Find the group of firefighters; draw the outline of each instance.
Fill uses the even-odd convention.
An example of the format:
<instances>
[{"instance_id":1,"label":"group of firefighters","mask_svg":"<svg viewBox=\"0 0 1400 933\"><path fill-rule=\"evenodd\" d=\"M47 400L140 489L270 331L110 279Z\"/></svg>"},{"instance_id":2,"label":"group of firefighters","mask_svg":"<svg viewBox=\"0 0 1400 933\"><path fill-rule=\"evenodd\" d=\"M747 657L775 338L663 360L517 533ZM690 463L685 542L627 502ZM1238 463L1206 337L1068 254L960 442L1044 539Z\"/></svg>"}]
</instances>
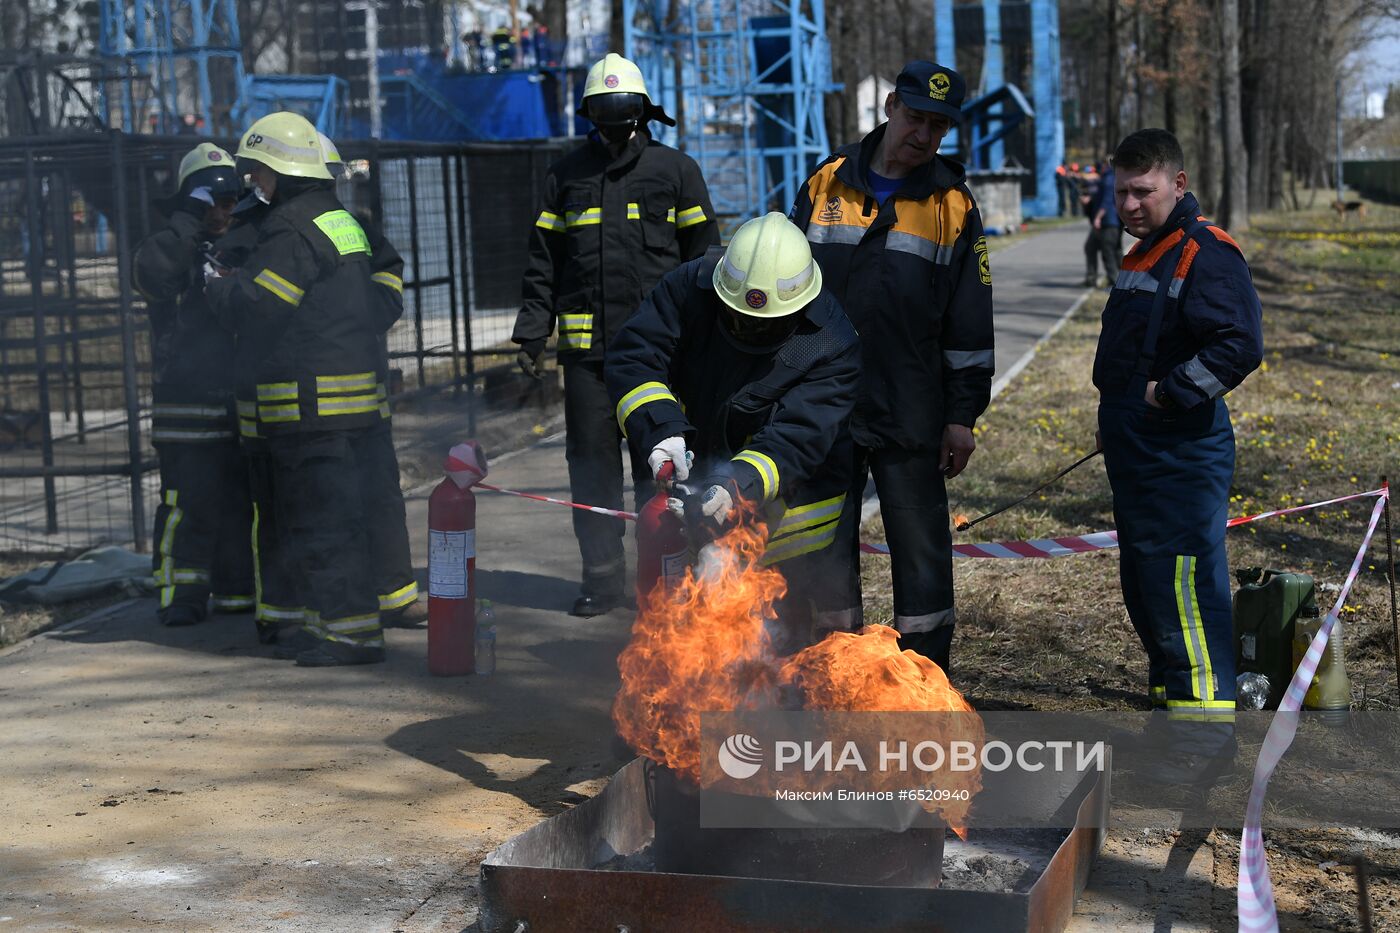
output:
<instances>
[{"instance_id":1,"label":"group of firefighters","mask_svg":"<svg viewBox=\"0 0 1400 933\"><path fill-rule=\"evenodd\" d=\"M384 660L382 625L403 621L418 599L390 425L386 333L402 313L402 260L375 225L348 212L335 196L334 179L345 169L334 144L298 114L274 113L251 125L234 156L206 142L186 155L179 168L176 192L165 201L168 225L139 244L133 263L133 280L148 302L153 342L154 377L151 438L159 454L161 489L152 548L161 622L175 627L200 622L208 611L253 612L259 639L303 667L371 663Z\"/></svg>"},{"instance_id":2,"label":"group of firefighters","mask_svg":"<svg viewBox=\"0 0 1400 933\"><path fill-rule=\"evenodd\" d=\"M774 646L784 653L862 624L858 530L867 481L873 477L891 556L894 618L901 644L949 670L954 618L951 530L945 482L966 468L994 378L992 276L979 212L961 165L937 150L960 116L966 83L954 69L922 60L906 64L883 105L887 122L815 167L790 210L747 220L722 248L715 212L696 162L651 138L648 122L675 123L650 97L637 65L612 52L589 70L580 111L596 129L547 172L513 338L522 370L539 379L551 335L564 373L567 463L574 501L620 510L626 449L637 507L664 481L687 484L671 501L696 537L715 542L736 523L757 523L768 536L764 563L782 571L789 586L773 626ZM233 158L206 143L184 162L169 227L141 245L135 277L151 301L157 372L153 436L163 460L156 563L164 622L196 622L211 593L214 609L255 609L260 633L303 664L363 663L383 659L381 617L416 600L388 420L384 334L401 313L401 261L379 233L341 207L333 192L334 148L300 117L275 113L250 127ZM1174 136L1141 129L1115 150L1114 218L1139 240L1113 283L1092 378L1101 395L1100 439L1114 496L1125 602L1149 657L1153 726L1141 740L1175 752L1180 776L1188 779L1233 757L1234 673L1222 521L1233 467L1233 435L1221 397L1257 366L1262 352L1259 303L1237 245L1198 215ZM583 583L571 613L596 617L627 602L622 520L574 509ZM257 544L252 565L223 557L229 529L246 529L250 511ZM210 493L242 478L253 487L245 499Z\"/></svg>"}]
</instances>

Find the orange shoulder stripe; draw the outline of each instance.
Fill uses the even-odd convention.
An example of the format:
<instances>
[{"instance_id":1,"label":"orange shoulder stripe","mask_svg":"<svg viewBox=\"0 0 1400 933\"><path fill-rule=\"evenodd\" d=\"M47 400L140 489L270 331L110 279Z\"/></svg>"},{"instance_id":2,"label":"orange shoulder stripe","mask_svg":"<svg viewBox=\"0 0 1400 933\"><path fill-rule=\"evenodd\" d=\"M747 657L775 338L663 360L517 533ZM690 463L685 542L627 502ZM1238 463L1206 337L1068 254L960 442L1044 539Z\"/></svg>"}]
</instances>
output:
<instances>
[{"instance_id":1,"label":"orange shoulder stripe","mask_svg":"<svg viewBox=\"0 0 1400 933\"><path fill-rule=\"evenodd\" d=\"M1200 249L1199 243L1193 239L1186 243L1173 275L1174 279L1184 279L1187 275L1192 264Z\"/></svg>"},{"instance_id":2,"label":"orange shoulder stripe","mask_svg":"<svg viewBox=\"0 0 1400 933\"><path fill-rule=\"evenodd\" d=\"M1224 230L1211 224L1207 229L1220 241L1226 243L1242 253L1243 251L1237 242Z\"/></svg>"},{"instance_id":3,"label":"orange shoulder stripe","mask_svg":"<svg viewBox=\"0 0 1400 933\"><path fill-rule=\"evenodd\" d=\"M1138 254L1135 250L1124 257L1122 267L1129 271L1145 271L1150 269L1170 250L1184 237L1184 231L1178 229L1166 237L1149 251L1144 254Z\"/></svg>"}]
</instances>

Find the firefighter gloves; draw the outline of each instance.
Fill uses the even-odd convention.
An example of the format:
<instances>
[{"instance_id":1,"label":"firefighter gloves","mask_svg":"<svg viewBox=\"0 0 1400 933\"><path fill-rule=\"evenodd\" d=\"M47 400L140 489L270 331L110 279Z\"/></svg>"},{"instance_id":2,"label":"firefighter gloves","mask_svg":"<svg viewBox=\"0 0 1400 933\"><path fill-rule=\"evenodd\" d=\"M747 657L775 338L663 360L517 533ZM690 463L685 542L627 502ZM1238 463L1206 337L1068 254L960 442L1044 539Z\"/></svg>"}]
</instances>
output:
<instances>
[{"instance_id":1,"label":"firefighter gloves","mask_svg":"<svg viewBox=\"0 0 1400 933\"><path fill-rule=\"evenodd\" d=\"M700 511L706 530L716 538L727 528L730 518L734 511L734 500L729 490L724 485L716 484L708 487L701 498Z\"/></svg>"},{"instance_id":2,"label":"firefighter gloves","mask_svg":"<svg viewBox=\"0 0 1400 933\"><path fill-rule=\"evenodd\" d=\"M674 467L674 482L684 482L690 476L690 467L693 461L693 454L686 449L685 439L680 436L672 436L661 441L652 450L648 458L648 464L655 478L664 463L671 462Z\"/></svg>"},{"instance_id":3,"label":"firefighter gloves","mask_svg":"<svg viewBox=\"0 0 1400 933\"><path fill-rule=\"evenodd\" d=\"M542 379L544 374L541 362L542 352L538 350L532 353L529 349L522 349L517 356L517 362L519 367L524 374L537 381Z\"/></svg>"}]
</instances>

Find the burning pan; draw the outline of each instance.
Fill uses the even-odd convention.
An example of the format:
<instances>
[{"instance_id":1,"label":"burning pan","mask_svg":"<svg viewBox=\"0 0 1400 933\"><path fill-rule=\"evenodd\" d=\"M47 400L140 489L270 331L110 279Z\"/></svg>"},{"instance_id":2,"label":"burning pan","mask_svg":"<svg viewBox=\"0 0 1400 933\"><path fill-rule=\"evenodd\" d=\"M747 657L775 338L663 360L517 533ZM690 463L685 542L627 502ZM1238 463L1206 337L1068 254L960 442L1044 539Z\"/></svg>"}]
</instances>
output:
<instances>
[{"instance_id":1,"label":"burning pan","mask_svg":"<svg viewBox=\"0 0 1400 933\"><path fill-rule=\"evenodd\" d=\"M1055 809L1074 814L1076 823L1032 885L1012 892L751 877L752 864L739 863L744 875L699 873L717 868L714 857L674 851L684 846L685 834L668 843L664 802L658 827L648 805L647 767L639 759L622 768L599 795L511 839L489 855L482 865L480 927L483 933L645 933L664 930L691 933L828 933L833 930L871 930L887 933L1055 932L1067 926L1077 894L1083 889L1108 825L1108 773L1087 772L1071 787L1025 788ZM692 865L688 871L667 871L655 863L657 856ZM807 870L840 875L838 870L808 864Z\"/></svg>"},{"instance_id":2,"label":"burning pan","mask_svg":"<svg viewBox=\"0 0 1400 933\"><path fill-rule=\"evenodd\" d=\"M913 803L860 803L851 806L903 811L890 816L902 824L914 823L902 832L864 828L742 829L701 827L698 789L669 769L643 761L649 803L655 827L652 854L658 872L901 887L936 887L941 877L945 826ZM793 810L812 806L795 801L777 801L717 794L735 807ZM809 822L820 823L820 814L815 812ZM773 822L754 818L756 824Z\"/></svg>"}]
</instances>

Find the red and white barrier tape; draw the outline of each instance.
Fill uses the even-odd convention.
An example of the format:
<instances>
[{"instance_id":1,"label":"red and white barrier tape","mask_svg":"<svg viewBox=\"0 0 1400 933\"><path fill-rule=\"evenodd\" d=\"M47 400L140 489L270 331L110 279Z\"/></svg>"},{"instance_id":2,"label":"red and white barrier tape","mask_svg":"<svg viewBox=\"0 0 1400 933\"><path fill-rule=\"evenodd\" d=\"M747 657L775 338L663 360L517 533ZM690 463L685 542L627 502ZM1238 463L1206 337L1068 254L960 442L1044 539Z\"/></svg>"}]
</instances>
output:
<instances>
[{"instance_id":1,"label":"red and white barrier tape","mask_svg":"<svg viewBox=\"0 0 1400 933\"><path fill-rule=\"evenodd\" d=\"M482 489L527 499L559 505L603 515L628 520L636 520L638 513L582 504L546 496L507 489L479 481L475 486Z\"/></svg>"},{"instance_id":2,"label":"red and white barrier tape","mask_svg":"<svg viewBox=\"0 0 1400 933\"><path fill-rule=\"evenodd\" d=\"M954 557L1009 559L1060 557L1117 548L1117 531L1111 530L1080 535L1041 539L979 543L960 543L953 546ZM483 482L475 484L477 488L527 499L549 503L626 520L636 520L638 513L582 504L546 496L507 489ZM1385 487L1378 489L1294 507L1232 518L1227 523L1227 527L1234 527L1268 518L1321 508L1350 500L1388 495ZM883 544L861 543L860 550L864 553L889 555L889 547Z\"/></svg>"},{"instance_id":3,"label":"red and white barrier tape","mask_svg":"<svg viewBox=\"0 0 1400 933\"><path fill-rule=\"evenodd\" d=\"M1114 548L1118 546L1116 531L1104 531L1075 536L1054 538L953 545L954 557L1011 559L1059 557ZM1386 495L1384 488L1290 508L1270 511L1229 519L1227 529L1267 518L1316 509L1351 500ZM886 545L861 543L861 552L888 555L890 551Z\"/></svg>"},{"instance_id":4,"label":"red and white barrier tape","mask_svg":"<svg viewBox=\"0 0 1400 933\"><path fill-rule=\"evenodd\" d=\"M1277 933L1279 926L1262 835L1262 809L1269 782L1280 760L1293 741L1298 725L1297 715L1352 586L1358 575L1388 498L1388 487L1383 487L1371 515L1367 532L1335 603L1294 674L1263 741L1256 765L1242 834L1237 893L1237 910L1240 930L1244 933Z\"/></svg>"}]
</instances>

